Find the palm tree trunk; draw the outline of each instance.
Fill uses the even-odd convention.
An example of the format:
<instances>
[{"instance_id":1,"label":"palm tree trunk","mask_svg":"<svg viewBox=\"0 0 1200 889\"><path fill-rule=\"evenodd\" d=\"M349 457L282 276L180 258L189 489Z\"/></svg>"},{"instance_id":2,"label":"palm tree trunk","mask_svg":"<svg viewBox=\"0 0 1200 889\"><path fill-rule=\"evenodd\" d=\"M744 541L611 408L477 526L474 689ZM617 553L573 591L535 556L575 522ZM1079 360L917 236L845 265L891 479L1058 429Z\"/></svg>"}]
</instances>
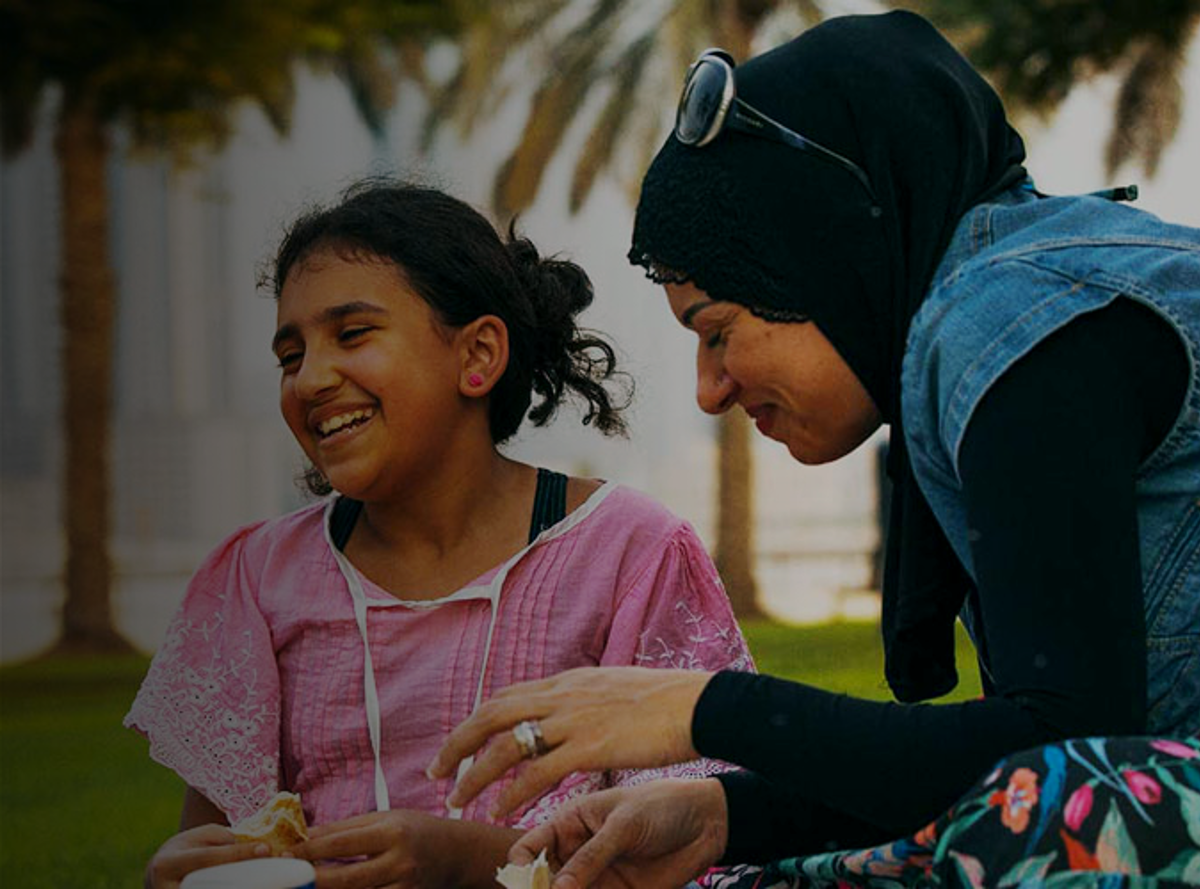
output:
<instances>
[{"instance_id":1,"label":"palm tree trunk","mask_svg":"<svg viewBox=\"0 0 1200 889\"><path fill-rule=\"evenodd\" d=\"M718 517L715 562L723 581L735 615L740 619L763 615L758 603L754 565L755 553L752 444L748 418L740 409L733 409L722 414L719 421Z\"/></svg>"},{"instance_id":2,"label":"palm tree trunk","mask_svg":"<svg viewBox=\"0 0 1200 889\"><path fill-rule=\"evenodd\" d=\"M752 439L748 417L736 407L722 414L719 419L718 441L719 445L717 537L714 559L723 581L735 615L740 619L763 616L763 612L758 603L755 567L755 544ZM765 10L765 5L755 0L727 0L718 5L716 16L727 48L739 59L748 56L751 37Z\"/></svg>"},{"instance_id":3,"label":"palm tree trunk","mask_svg":"<svg viewBox=\"0 0 1200 889\"><path fill-rule=\"evenodd\" d=\"M113 270L110 265L106 171L110 145L103 124L86 98L66 94L63 99L55 145L60 170L62 259L60 320L63 336L65 467L62 507L66 533L65 602L61 617L61 633L56 652L132 650L132 646L114 628L111 609L110 504L110 449L115 295Z\"/></svg>"}]
</instances>

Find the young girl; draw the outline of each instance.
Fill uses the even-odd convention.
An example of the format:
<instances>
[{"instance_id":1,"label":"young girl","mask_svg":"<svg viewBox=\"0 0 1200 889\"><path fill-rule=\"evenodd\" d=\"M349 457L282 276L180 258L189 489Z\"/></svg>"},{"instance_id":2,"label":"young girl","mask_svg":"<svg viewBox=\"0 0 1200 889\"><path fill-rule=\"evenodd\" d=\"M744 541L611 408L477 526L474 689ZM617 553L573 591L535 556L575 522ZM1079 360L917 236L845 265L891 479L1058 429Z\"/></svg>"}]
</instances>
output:
<instances>
[{"instance_id":1,"label":"young girl","mask_svg":"<svg viewBox=\"0 0 1200 889\"><path fill-rule=\"evenodd\" d=\"M453 780L429 780L423 770L451 729L498 689L586 664L752 670L751 661L713 566L693 529L651 499L610 482L562 476L509 459L497 449L529 417L537 426L549 422L569 390L588 407L583 420L609 435L625 428L612 394L615 353L605 340L577 329L574 317L592 301L591 283L578 265L540 256L532 243L511 233L506 243L478 212L438 190L376 179L352 188L338 205L302 216L286 235L273 265L278 324L272 345L281 369L281 413L311 463L310 488L335 495L287 515L237 530L199 568L125 722L149 738L152 758L175 770L188 785L179 832L147 866L146 886L170 887L197 868L267 853L263 846L236 844L227 825L254 813L281 788L300 793L312 836L291 853L318 862L321 887L490 886L512 840L570 798L613 783L637 783L664 771L573 774L511 818L491 819L492 793L459 810L446 806ZM705 776L723 768L710 760L664 770L676 776ZM532 757L545 750L534 729L510 737Z\"/></svg>"}]
</instances>

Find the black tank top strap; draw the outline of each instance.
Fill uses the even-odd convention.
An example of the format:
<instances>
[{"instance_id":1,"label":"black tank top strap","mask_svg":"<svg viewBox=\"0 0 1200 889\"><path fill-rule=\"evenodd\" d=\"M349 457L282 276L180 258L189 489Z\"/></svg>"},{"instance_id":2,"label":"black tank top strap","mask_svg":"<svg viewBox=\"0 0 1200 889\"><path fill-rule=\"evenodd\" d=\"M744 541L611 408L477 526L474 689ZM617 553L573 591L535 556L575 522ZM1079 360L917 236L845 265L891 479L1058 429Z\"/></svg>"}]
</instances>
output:
<instances>
[{"instance_id":1,"label":"black tank top strap","mask_svg":"<svg viewBox=\"0 0 1200 889\"><path fill-rule=\"evenodd\" d=\"M537 486L528 539L530 543L543 531L562 520L566 514L566 501L567 475L539 467L537 477Z\"/></svg>"},{"instance_id":2,"label":"black tank top strap","mask_svg":"<svg viewBox=\"0 0 1200 889\"><path fill-rule=\"evenodd\" d=\"M362 502L347 497L339 496L333 507L332 514L330 518L330 536L334 545L339 551L344 550L363 507Z\"/></svg>"},{"instance_id":3,"label":"black tank top strap","mask_svg":"<svg viewBox=\"0 0 1200 889\"><path fill-rule=\"evenodd\" d=\"M567 475L539 467L533 510L528 538L531 543L541 532L562 520L566 514L566 497ZM340 496L334 505L330 521L330 536L335 546L340 550L344 550L362 509L363 502Z\"/></svg>"}]
</instances>

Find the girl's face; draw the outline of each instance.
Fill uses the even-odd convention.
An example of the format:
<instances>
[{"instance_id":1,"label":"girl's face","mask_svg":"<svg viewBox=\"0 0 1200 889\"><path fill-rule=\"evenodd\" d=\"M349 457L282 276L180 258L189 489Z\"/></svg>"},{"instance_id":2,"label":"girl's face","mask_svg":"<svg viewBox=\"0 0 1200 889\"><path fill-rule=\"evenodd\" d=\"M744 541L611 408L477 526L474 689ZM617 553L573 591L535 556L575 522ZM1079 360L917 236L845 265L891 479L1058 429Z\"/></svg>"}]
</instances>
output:
<instances>
[{"instance_id":1,"label":"girl's face","mask_svg":"<svg viewBox=\"0 0 1200 889\"><path fill-rule=\"evenodd\" d=\"M407 479L427 477L445 456L446 443L462 420L462 403L457 394L461 366L453 332L440 328L429 304L412 292L395 266L384 260L343 259L333 251L320 251L292 268L279 295L273 348L281 368L281 411L290 429L310 460L339 492L363 500L382 499L403 489Z\"/></svg>"},{"instance_id":2,"label":"girl's face","mask_svg":"<svg viewBox=\"0 0 1200 889\"><path fill-rule=\"evenodd\" d=\"M697 401L704 412L718 415L738 405L753 419L760 433L786 445L795 459L806 464L822 464L851 452L881 425L880 412L855 374L814 323L775 323L762 320L740 304L714 300L692 283L665 285L672 312L682 325L697 334Z\"/></svg>"}]
</instances>

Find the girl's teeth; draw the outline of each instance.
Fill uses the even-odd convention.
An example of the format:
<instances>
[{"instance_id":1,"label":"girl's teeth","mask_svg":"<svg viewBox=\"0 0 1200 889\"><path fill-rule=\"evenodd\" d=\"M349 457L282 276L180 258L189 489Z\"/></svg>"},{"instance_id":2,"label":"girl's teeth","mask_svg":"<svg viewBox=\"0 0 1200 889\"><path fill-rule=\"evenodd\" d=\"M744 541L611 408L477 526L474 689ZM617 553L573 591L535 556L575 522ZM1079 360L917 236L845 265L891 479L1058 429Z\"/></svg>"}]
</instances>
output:
<instances>
[{"instance_id":1,"label":"girl's teeth","mask_svg":"<svg viewBox=\"0 0 1200 889\"><path fill-rule=\"evenodd\" d=\"M318 432L323 436L327 436L361 420L369 419L374 413L370 410L356 410L330 419L318 425Z\"/></svg>"}]
</instances>

